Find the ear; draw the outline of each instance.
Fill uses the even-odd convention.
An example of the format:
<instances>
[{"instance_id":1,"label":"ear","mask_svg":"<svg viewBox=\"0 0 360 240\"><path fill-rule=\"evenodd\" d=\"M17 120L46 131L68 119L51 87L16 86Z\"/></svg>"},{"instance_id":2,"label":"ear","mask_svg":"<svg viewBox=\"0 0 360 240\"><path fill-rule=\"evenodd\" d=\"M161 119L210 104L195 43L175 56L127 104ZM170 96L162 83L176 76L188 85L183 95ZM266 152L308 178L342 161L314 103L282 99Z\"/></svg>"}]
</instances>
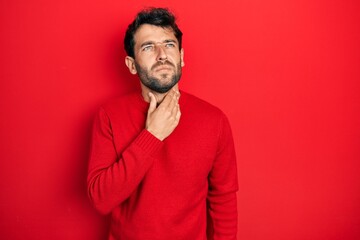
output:
<instances>
[{"instance_id":1,"label":"ear","mask_svg":"<svg viewBox=\"0 0 360 240\"><path fill-rule=\"evenodd\" d=\"M184 51L183 47L180 51L180 55L181 67L184 67L185 66L184 57Z\"/></svg>"},{"instance_id":2,"label":"ear","mask_svg":"<svg viewBox=\"0 0 360 240\"><path fill-rule=\"evenodd\" d=\"M136 74L137 72L135 65L135 61L132 57L128 56L126 56L125 59L125 63L129 70L131 74Z\"/></svg>"}]
</instances>

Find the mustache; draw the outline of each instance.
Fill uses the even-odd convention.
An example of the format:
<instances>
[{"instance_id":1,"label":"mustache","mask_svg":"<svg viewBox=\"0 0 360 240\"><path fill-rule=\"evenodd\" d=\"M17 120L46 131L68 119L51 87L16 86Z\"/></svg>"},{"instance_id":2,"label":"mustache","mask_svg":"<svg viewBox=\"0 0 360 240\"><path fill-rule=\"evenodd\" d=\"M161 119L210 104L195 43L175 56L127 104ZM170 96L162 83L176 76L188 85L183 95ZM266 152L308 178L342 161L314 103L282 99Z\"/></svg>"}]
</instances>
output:
<instances>
[{"instance_id":1,"label":"mustache","mask_svg":"<svg viewBox=\"0 0 360 240\"><path fill-rule=\"evenodd\" d=\"M160 66L164 65L168 65L172 67L175 67L175 65L167 60L166 60L163 62L160 61L156 63L151 67L151 71L152 70Z\"/></svg>"}]
</instances>

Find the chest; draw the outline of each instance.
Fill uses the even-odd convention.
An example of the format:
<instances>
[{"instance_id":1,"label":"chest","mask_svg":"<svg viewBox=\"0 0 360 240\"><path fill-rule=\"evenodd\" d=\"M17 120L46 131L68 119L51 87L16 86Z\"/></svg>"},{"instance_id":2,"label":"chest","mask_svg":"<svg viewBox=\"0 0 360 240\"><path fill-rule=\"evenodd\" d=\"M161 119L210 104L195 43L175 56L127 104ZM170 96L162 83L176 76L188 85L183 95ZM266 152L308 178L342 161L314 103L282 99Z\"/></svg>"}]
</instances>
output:
<instances>
[{"instance_id":1,"label":"chest","mask_svg":"<svg viewBox=\"0 0 360 240\"><path fill-rule=\"evenodd\" d=\"M155 171L159 174L172 178L175 176L179 178L193 180L206 179L210 171L217 152L219 131L217 124L208 120L204 117L195 117L185 113L182 116L179 124L169 137L165 139L163 147L158 155L151 171ZM140 112L128 114L121 119L113 119L112 128L114 145L119 156L124 151L144 128L146 119L146 114Z\"/></svg>"}]
</instances>

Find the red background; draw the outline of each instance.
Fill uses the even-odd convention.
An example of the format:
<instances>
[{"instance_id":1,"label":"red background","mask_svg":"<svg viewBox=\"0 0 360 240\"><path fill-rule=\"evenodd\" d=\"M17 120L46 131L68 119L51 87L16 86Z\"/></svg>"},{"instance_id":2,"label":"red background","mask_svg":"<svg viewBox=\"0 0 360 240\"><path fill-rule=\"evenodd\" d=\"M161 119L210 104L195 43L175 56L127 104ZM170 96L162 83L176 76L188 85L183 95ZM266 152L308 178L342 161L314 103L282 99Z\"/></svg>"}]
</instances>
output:
<instances>
[{"instance_id":1,"label":"red background","mask_svg":"<svg viewBox=\"0 0 360 240\"><path fill-rule=\"evenodd\" d=\"M0 114L0 192L0 238L6 239L103 239L107 230L106 219L95 212L87 200L85 183L91 123L97 108L110 99L138 87L136 78L130 75L124 65L123 35L126 27L140 7L153 5L170 7L179 18L179 24L184 33L185 63L181 88L211 102L225 111L232 125L237 152L240 190L238 194L239 218L239 240L298 240L308 239L315 240L360 239L360 82L360 4L356 1L331 0L325 1L296 0L160 1L98 1L0 0Z\"/></svg>"}]
</instances>

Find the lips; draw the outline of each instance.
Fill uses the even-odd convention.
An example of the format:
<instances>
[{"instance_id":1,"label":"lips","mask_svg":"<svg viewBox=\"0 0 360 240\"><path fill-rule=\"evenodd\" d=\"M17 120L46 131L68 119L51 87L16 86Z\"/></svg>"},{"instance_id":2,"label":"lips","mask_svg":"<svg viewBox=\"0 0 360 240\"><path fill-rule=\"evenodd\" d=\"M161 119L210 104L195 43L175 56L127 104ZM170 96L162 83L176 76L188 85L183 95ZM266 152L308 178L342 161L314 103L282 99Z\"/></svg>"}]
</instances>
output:
<instances>
[{"instance_id":1,"label":"lips","mask_svg":"<svg viewBox=\"0 0 360 240\"><path fill-rule=\"evenodd\" d=\"M167 66L161 66L157 67L153 70L158 71L168 71L172 69L171 67Z\"/></svg>"},{"instance_id":2,"label":"lips","mask_svg":"<svg viewBox=\"0 0 360 240\"><path fill-rule=\"evenodd\" d=\"M170 70L175 67L173 64L167 61L163 63L159 62L155 64L152 68L153 71Z\"/></svg>"}]
</instances>

